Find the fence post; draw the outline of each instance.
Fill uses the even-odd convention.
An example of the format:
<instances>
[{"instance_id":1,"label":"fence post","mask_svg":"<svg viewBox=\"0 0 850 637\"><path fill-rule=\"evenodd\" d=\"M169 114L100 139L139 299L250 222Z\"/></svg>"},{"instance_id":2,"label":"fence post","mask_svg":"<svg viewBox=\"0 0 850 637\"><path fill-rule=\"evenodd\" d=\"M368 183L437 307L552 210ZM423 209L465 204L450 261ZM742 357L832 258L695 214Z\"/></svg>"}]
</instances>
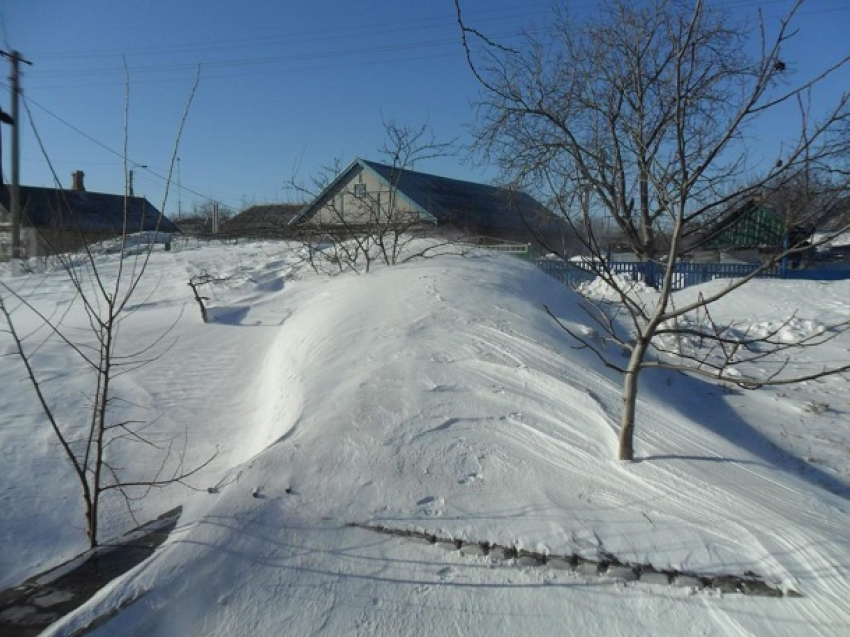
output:
<instances>
[{"instance_id":1,"label":"fence post","mask_svg":"<svg viewBox=\"0 0 850 637\"><path fill-rule=\"evenodd\" d=\"M789 239L789 235L785 234L787 235L783 238L782 246L784 255L780 262L779 266L779 270L780 278L783 279L787 278L788 262L789 258L788 253L789 246L790 244Z\"/></svg>"}]
</instances>

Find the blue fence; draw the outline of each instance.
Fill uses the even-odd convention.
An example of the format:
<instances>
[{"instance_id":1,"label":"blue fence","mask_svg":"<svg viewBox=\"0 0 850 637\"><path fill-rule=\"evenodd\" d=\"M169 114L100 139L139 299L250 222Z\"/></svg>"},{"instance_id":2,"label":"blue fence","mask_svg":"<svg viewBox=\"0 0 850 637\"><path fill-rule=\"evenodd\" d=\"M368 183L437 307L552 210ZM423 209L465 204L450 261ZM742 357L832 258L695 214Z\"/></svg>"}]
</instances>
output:
<instances>
[{"instance_id":1,"label":"blue fence","mask_svg":"<svg viewBox=\"0 0 850 637\"><path fill-rule=\"evenodd\" d=\"M783 278L801 280L808 280L829 281L850 279L850 262L834 262L818 264L813 268L793 269L786 269Z\"/></svg>"},{"instance_id":2,"label":"blue fence","mask_svg":"<svg viewBox=\"0 0 850 637\"><path fill-rule=\"evenodd\" d=\"M681 262L675 265L672 288L676 290L720 278L740 278L751 274L761 266L753 264L705 263ZM591 280L597 276L590 264L579 266L559 260L537 260L537 264L544 272L568 285L573 286L585 281ZM651 286L660 285L665 266L654 262L612 262L605 266L612 274L625 275L637 281L642 281ZM788 272L797 272L788 269L784 266L777 265L759 272L758 278L790 278ZM844 278L836 276L831 278Z\"/></svg>"}]
</instances>

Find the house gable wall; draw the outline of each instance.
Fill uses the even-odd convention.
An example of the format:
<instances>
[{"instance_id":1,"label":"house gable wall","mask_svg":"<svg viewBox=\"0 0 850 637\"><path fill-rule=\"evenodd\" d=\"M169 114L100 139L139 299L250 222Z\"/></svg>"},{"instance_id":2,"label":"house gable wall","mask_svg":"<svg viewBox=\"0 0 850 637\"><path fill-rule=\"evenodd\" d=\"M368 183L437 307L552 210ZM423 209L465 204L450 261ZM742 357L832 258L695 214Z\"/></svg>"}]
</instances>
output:
<instances>
[{"instance_id":1,"label":"house gable wall","mask_svg":"<svg viewBox=\"0 0 850 637\"><path fill-rule=\"evenodd\" d=\"M342 225L351 226L364 225L375 222L404 224L416 220L419 215L418 207L406 198L400 191L372 172L356 164L344 177L331 192L327 193L317 207L316 212L305 221L306 224L327 226Z\"/></svg>"}]
</instances>

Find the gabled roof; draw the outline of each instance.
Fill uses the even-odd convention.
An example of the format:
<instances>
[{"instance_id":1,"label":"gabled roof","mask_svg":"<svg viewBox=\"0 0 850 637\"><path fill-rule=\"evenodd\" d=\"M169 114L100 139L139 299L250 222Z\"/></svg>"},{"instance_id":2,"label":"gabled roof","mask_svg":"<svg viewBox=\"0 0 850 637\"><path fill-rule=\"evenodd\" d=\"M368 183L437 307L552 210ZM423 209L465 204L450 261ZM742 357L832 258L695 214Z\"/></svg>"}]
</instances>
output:
<instances>
[{"instance_id":1,"label":"gabled roof","mask_svg":"<svg viewBox=\"0 0 850 637\"><path fill-rule=\"evenodd\" d=\"M222 233L255 233L278 232L285 228L289 223L303 208L305 204L295 203L278 203L274 204L259 204L250 206L234 217L222 223Z\"/></svg>"},{"instance_id":2,"label":"gabled roof","mask_svg":"<svg viewBox=\"0 0 850 637\"><path fill-rule=\"evenodd\" d=\"M292 220L293 225L308 219L320 209L329 196L360 171L368 171L389 188L395 188L398 196L403 197L422 218L433 223L453 223L504 230L525 230L524 217L529 223L538 218L551 218L549 211L527 194L510 189L453 179L391 166L358 158L344 170L309 204Z\"/></svg>"},{"instance_id":3,"label":"gabled roof","mask_svg":"<svg viewBox=\"0 0 850 637\"><path fill-rule=\"evenodd\" d=\"M771 206L751 200L724 215L703 233L703 238L695 247L710 249L735 249L774 248L781 245L787 232L785 222L776 210Z\"/></svg>"},{"instance_id":4,"label":"gabled roof","mask_svg":"<svg viewBox=\"0 0 850 637\"><path fill-rule=\"evenodd\" d=\"M179 232L177 227L144 198L76 190L69 190L27 186L20 186L21 217L25 225L45 229L121 235L124 229L129 233L156 230L169 233ZM8 211L10 207L10 191L5 187L0 194L0 204ZM126 204L126 227L125 222L125 200Z\"/></svg>"},{"instance_id":5,"label":"gabled roof","mask_svg":"<svg viewBox=\"0 0 850 637\"><path fill-rule=\"evenodd\" d=\"M175 219L174 223L183 234L196 235L201 235L209 233L209 227L210 225L207 219L202 217L190 216L192 217L182 217Z\"/></svg>"}]
</instances>

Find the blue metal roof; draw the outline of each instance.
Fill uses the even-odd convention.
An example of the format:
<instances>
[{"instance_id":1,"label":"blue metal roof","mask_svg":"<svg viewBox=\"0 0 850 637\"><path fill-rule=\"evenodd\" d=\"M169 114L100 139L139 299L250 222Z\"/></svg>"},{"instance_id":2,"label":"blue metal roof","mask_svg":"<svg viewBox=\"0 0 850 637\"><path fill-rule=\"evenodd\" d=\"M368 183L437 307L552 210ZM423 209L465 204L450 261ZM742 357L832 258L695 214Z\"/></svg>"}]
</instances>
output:
<instances>
[{"instance_id":1,"label":"blue metal roof","mask_svg":"<svg viewBox=\"0 0 850 637\"><path fill-rule=\"evenodd\" d=\"M466 225L480 229L523 231L527 227L523 219L530 223L551 219L551 213L530 195L510 189L453 179L396 167L372 161L357 159L293 219L292 223L298 223L310 218L339 186L359 170L366 170L374 174L390 188L396 189L399 194L405 197L422 216L438 223L450 223L461 226Z\"/></svg>"},{"instance_id":2,"label":"blue metal roof","mask_svg":"<svg viewBox=\"0 0 850 637\"><path fill-rule=\"evenodd\" d=\"M129 233L156 230L169 233L180 233L179 229L144 198L76 190L69 190L27 186L20 186L21 216L25 225L58 230L121 235L125 230ZM9 211L9 189L5 187L0 195L0 204Z\"/></svg>"}]
</instances>

